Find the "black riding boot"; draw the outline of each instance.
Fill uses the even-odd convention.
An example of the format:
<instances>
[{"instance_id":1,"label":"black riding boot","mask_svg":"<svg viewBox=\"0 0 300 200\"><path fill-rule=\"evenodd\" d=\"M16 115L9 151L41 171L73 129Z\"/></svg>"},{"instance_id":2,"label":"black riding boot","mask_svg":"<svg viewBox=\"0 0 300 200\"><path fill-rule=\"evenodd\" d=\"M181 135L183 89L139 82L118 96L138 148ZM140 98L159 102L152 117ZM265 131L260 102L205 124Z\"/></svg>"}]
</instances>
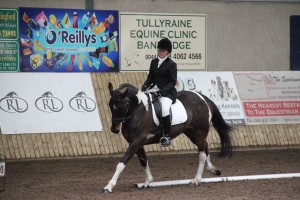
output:
<instances>
[{"instance_id":1,"label":"black riding boot","mask_svg":"<svg viewBox=\"0 0 300 200\"><path fill-rule=\"evenodd\" d=\"M168 116L162 117L163 127L164 135L160 140L160 145L164 147L168 146L172 143L171 142L170 134L171 122L169 114Z\"/></svg>"}]
</instances>

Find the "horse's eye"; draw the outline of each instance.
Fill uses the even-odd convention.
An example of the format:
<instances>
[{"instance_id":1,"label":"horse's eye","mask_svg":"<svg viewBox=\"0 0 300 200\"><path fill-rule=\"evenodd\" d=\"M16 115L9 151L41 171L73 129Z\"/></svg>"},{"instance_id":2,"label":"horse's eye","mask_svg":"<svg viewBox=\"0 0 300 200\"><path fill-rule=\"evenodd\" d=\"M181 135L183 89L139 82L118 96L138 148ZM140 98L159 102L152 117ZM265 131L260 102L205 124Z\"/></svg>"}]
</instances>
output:
<instances>
[{"instance_id":1,"label":"horse's eye","mask_svg":"<svg viewBox=\"0 0 300 200\"><path fill-rule=\"evenodd\" d=\"M113 108L115 111L117 109L114 103Z\"/></svg>"}]
</instances>

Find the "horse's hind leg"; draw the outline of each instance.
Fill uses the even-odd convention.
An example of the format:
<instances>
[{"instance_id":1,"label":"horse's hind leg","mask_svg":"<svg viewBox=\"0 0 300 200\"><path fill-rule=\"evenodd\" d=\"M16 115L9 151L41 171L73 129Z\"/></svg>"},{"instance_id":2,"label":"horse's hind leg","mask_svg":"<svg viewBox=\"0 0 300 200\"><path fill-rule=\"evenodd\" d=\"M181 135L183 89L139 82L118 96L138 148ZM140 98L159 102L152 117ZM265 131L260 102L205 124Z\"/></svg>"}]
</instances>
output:
<instances>
[{"instance_id":1,"label":"horse's hind leg","mask_svg":"<svg viewBox=\"0 0 300 200\"><path fill-rule=\"evenodd\" d=\"M198 147L199 153L199 162L197 172L195 178L191 180L190 184L194 185L198 185L201 181L203 172L207 158L207 156L206 151L205 153L207 143L206 142L205 138L207 134L207 131L205 134L205 132L193 129L190 129L185 132L185 133L188 138Z\"/></svg>"},{"instance_id":2,"label":"horse's hind leg","mask_svg":"<svg viewBox=\"0 0 300 200\"><path fill-rule=\"evenodd\" d=\"M217 168L213 165L212 164L210 160L210 156L208 150L208 145L206 141L206 143L205 152L207 157L206 159L205 166L206 170L210 171L213 174L219 176L221 175L221 173L220 169Z\"/></svg>"},{"instance_id":3,"label":"horse's hind leg","mask_svg":"<svg viewBox=\"0 0 300 200\"><path fill-rule=\"evenodd\" d=\"M190 184L194 185L198 185L201 181L204 167L206 160L207 157L205 152L204 151L200 151L199 154L199 163L197 171L195 178L191 180Z\"/></svg>"},{"instance_id":4,"label":"horse's hind leg","mask_svg":"<svg viewBox=\"0 0 300 200\"><path fill-rule=\"evenodd\" d=\"M143 147L142 147L136 152L138 153L136 153L141 164L145 171L146 175L146 179L143 187L147 188L148 186L149 188L149 184L153 181L153 177L151 173L150 169L148 165L148 161Z\"/></svg>"},{"instance_id":5,"label":"horse's hind leg","mask_svg":"<svg viewBox=\"0 0 300 200\"><path fill-rule=\"evenodd\" d=\"M220 175L221 173L221 171L219 169L212 165L211 161L210 160L210 156L208 152L208 145L206 141L207 132L203 131L195 130L191 130L191 129L186 132L185 133L194 144L198 147L199 155L199 162L197 171L196 175L194 179L192 179L190 183L194 185L198 185L201 181L204 168L204 166L207 170L216 175Z\"/></svg>"}]
</instances>

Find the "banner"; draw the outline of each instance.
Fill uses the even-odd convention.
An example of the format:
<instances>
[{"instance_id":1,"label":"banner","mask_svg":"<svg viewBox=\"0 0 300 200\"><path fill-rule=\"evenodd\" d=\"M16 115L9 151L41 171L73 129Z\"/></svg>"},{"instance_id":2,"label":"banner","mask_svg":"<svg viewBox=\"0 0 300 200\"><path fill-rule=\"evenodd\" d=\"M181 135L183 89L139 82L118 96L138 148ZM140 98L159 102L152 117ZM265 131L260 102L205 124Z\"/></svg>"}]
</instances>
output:
<instances>
[{"instance_id":1,"label":"banner","mask_svg":"<svg viewBox=\"0 0 300 200\"><path fill-rule=\"evenodd\" d=\"M300 72L234 72L234 75L245 114L247 124L277 124L296 123L300 123Z\"/></svg>"},{"instance_id":2,"label":"banner","mask_svg":"<svg viewBox=\"0 0 300 200\"><path fill-rule=\"evenodd\" d=\"M18 29L18 11L15 9L0 9L0 72L15 72L19 71L19 56Z\"/></svg>"},{"instance_id":3,"label":"banner","mask_svg":"<svg viewBox=\"0 0 300 200\"><path fill-rule=\"evenodd\" d=\"M296 16L290 16L290 70L296 70L300 71L300 15Z\"/></svg>"},{"instance_id":4,"label":"banner","mask_svg":"<svg viewBox=\"0 0 300 200\"><path fill-rule=\"evenodd\" d=\"M102 127L99 115L91 78L88 73L76 74L58 73L60 74L38 73L6 73L0 75L0 126L2 134L37 133L64 132L74 132L97 131L101 131Z\"/></svg>"},{"instance_id":5,"label":"banner","mask_svg":"<svg viewBox=\"0 0 300 200\"><path fill-rule=\"evenodd\" d=\"M131 13L120 13L121 46L122 47L121 56L121 71L148 71L152 59L156 58L157 54L157 42L161 39L166 37L171 40L173 48L171 55L172 59L177 63L178 70L206 70L206 15L180 14Z\"/></svg>"},{"instance_id":6,"label":"banner","mask_svg":"<svg viewBox=\"0 0 300 200\"><path fill-rule=\"evenodd\" d=\"M212 100L216 104L225 120L227 123L235 125L245 125L245 119L242 106L239 97L237 89L234 78L232 72L178 72L177 82L176 86L178 91L186 90L191 91L195 91L203 94Z\"/></svg>"},{"instance_id":7,"label":"banner","mask_svg":"<svg viewBox=\"0 0 300 200\"><path fill-rule=\"evenodd\" d=\"M119 38L118 40L119 28L118 11L108 10L90 10L68 9L27 8L19 8L20 36L21 44L20 50L21 64L21 71L26 72L119 72Z\"/></svg>"}]
</instances>

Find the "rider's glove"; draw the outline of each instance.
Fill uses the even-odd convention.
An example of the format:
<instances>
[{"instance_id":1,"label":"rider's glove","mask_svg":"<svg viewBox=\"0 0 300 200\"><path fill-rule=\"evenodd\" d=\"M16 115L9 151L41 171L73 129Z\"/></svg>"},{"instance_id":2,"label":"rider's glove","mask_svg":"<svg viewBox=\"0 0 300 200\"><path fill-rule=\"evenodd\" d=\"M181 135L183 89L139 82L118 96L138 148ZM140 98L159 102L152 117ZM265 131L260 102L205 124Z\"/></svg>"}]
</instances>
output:
<instances>
[{"instance_id":1,"label":"rider's glove","mask_svg":"<svg viewBox=\"0 0 300 200\"><path fill-rule=\"evenodd\" d=\"M144 84L141 89L142 92L145 92L147 88Z\"/></svg>"}]
</instances>

